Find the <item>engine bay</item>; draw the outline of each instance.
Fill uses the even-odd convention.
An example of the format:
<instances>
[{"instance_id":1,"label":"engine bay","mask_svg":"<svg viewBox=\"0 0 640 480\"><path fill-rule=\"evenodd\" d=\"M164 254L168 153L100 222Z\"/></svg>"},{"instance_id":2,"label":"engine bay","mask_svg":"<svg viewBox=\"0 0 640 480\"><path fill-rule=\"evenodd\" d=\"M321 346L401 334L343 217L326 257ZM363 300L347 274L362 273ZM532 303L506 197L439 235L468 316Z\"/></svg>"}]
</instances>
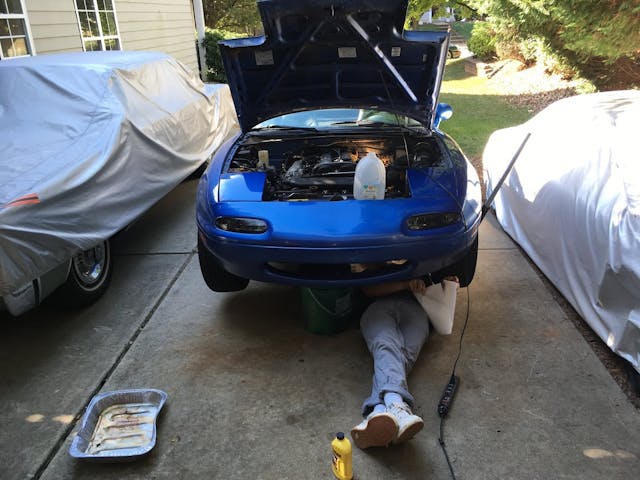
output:
<instances>
[{"instance_id":1,"label":"engine bay","mask_svg":"<svg viewBox=\"0 0 640 480\"><path fill-rule=\"evenodd\" d=\"M412 168L424 168L442 165L444 161L443 154L433 138L423 136L417 137L396 134L373 137L339 136L310 136L290 138L267 138L249 137L239 144L225 164L224 173L266 172L262 201L348 200L353 198L354 175L358 161L369 153L375 153L384 165L386 174L385 199L411 197L407 181L407 169Z\"/></svg>"}]
</instances>

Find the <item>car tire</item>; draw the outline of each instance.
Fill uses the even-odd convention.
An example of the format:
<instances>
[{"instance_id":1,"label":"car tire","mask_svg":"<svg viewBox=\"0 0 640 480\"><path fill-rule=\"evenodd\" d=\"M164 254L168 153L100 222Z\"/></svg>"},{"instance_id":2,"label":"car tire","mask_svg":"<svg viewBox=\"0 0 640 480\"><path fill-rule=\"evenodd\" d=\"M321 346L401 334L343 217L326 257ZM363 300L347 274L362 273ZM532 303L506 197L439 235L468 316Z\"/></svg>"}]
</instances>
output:
<instances>
[{"instance_id":1,"label":"car tire","mask_svg":"<svg viewBox=\"0 0 640 480\"><path fill-rule=\"evenodd\" d=\"M76 308L88 306L100 298L107 289L111 279L113 268L113 263L110 246L110 242L106 240L94 247L78 254L71 259L70 269L66 281L50 295L50 302L55 305L67 308Z\"/></svg>"},{"instance_id":2,"label":"car tire","mask_svg":"<svg viewBox=\"0 0 640 480\"><path fill-rule=\"evenodd\" d=\"M247 286L250 280L235 275L227 271L213 255L208 250L198 236L198 255L201 272L206 284L212 291L219 292L232 292L244 290Z\"/></svg>"},{"instance_id":3,"label":"car tire","mask_svg":"<svg viewBox=\"0 0 640 480\"><path fill-rule=\"evenodd\" d=\"M478 237L476 237L473 244L464 256L455 263L432 275L433 280L438 282L448 276L455 276L459 279L459 283L461 288L467 287L473 280L476 268L478 248Z\"/></svg>"}]
</instances>

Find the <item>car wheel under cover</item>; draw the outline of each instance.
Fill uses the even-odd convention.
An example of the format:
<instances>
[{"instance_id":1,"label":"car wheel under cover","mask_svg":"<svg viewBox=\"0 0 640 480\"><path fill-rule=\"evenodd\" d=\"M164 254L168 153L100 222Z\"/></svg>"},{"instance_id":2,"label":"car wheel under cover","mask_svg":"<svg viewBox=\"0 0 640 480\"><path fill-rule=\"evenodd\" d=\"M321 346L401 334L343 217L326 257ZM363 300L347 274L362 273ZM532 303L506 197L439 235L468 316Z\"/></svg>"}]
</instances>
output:
<instances>
[{"instance_id":1,"label":"car wheel under cover","mask_svg":"<svg viewBox=\"0 0 640 480\"><path fill-rule=\"evenodd\" d=\"M244 290L249 283L249 279L239 277L227 271L220 263L207 249L200 238L198 238L198 255L201 272L207 286L212 290L216 292L231 292Z\"/></svg>"},{"instance_id":2,"label":"car wheel under cover","mask_svg":"<svg viewBox=\"0 0 640 480\"><path fill-rule=\"evenodd\" d=\"M459 280L461 288L467 287L473 279L476 270L478 247L478 237L476 237L475 241L465 255L455 263L433 275L434 280L439 281L448 276L457 276Z\"/></svg>"},{"instance_id":3,"label":"car wheel under cover","mask_svg":"<svg viewBox=\"0 0 640 480\"><path fill-rule=\"evenodd\" d=\"M113 266L109 241L107 240L94 247L79 253L72 258L69 272L66 282L53 292L50 298L53 303L60 306L76 308L86 306L94 302L104 294L110 282Z\"/></svg>"}]
</instances>

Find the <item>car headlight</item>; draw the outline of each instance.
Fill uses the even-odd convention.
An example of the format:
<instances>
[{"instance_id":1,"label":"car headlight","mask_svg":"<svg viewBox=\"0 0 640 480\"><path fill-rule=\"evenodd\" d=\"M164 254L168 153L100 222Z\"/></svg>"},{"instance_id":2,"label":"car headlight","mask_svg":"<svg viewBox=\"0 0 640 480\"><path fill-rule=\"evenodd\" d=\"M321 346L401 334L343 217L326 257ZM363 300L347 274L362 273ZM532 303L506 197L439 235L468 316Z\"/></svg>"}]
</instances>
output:
<instances>
[{"instance_id":1,"label":"car headlight","mask_svg":"<svg viewBox=\"0 0 640 480\"><path fill-rule=\"evenodd\" d=\"M442 227L457 223L462 219L460 213L454 212L446 212L444 213L433 213L413 215L406 220L406 224L409 230L415 231L418 230L424 230Z\"/></svg>"},{"instance_id":2,"label":"car headlight","mask_svg":"<svg viewBox=\"0 0 640 480\"><path fill-rule=\"evenodd\" d=\"M226 231L242 233L259 234L266 232L268 227L267 223L263 220L254 218L236 217L218 217L215 222L216 227Z\"/></svg>"}]
</instances>

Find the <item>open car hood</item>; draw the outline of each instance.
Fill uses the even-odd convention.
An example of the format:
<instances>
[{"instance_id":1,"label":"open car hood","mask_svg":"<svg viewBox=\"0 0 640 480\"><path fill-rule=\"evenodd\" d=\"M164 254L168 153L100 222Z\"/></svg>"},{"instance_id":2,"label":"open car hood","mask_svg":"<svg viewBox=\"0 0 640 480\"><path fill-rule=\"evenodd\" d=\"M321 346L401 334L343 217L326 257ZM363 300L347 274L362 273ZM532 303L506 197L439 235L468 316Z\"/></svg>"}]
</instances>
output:
<instances>
[{"instance_id":1,"label":"open car hood","mask_svg":"<svg viewBox=\"0 0 640 480\"><path fill-rule=\"evenodd\" d=\"M259 0L258 4L265 30L265 36L220 41L220 46L229 84L242 130L246 131L262 121L291 112L324 108L363 108L384 110L408 116L431 128L444 68L449 37L449 32L403 31L407 5L406 0L264 0Z\"/></svg>"}]
</instances>

